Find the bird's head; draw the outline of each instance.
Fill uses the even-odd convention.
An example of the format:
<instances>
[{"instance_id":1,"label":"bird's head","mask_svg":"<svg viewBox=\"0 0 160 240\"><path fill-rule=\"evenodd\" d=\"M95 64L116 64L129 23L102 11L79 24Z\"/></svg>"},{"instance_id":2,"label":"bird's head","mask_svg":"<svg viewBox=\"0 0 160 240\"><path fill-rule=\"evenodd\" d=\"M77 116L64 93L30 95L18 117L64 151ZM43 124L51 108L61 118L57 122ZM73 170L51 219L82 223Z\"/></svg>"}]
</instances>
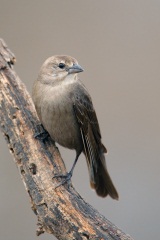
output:
<instances>
[{"instance_id":1,"label":"bird's head","mask_svg":"<svg viewBox=\"0 0 160 240\"><path fill-rule=\"evenodd\" d=\"M47 59L42 66L40 71L41 81L45 82L43 83L48 83L48 81L53 82L61 81L65 79L68 76L74 75L74 77L78 73L83 71L82 67L79 65L76 59L70 56L60 55L56 55Z\"/></svg>"}]
</instances>

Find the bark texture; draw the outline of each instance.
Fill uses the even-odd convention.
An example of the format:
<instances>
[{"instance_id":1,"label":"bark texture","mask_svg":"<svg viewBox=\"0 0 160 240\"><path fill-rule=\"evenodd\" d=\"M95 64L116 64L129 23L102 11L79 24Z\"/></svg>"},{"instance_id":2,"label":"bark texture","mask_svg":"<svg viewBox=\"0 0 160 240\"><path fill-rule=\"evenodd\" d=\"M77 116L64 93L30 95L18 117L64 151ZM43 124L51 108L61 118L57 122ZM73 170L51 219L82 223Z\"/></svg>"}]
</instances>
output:
<instances>
[{"instance_id":1,"label":"bark texture","mask_svg":"<svg viewBox=\"0 0 160 240\"><path fill-rule=\"evenodd\" d=\"M37 128L41 128L32 100L24 85L19 78L13 69L12 65L14 64L15 60L14 54L9 50L3 40L0 38L0 126L8 145L10 151L18 168L27 192L30 198L32 209L37 216L38 223L37 236L44 232L50 233L54 235L59 239L74 239L78 240L85 239L85 240L90 239L96 240L100 239L117 240L132 240L132 238L124 233L102 215L95 209L83 200L70 183L55 189L58 183L58 179L52 179L54 174L66 174L66 169L58 150L50 138L43 142L34 137Z\"/></svg>"}]
</instances>

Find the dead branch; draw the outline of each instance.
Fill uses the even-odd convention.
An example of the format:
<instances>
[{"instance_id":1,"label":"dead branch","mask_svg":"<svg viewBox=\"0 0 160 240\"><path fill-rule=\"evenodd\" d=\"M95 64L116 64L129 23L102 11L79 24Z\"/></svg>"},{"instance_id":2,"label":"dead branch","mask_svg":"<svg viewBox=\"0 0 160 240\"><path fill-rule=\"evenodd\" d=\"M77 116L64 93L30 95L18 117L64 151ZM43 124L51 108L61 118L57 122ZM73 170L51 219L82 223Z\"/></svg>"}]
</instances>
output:
<instances>
[{"instance_id":1,"label":"dead branch","mask_svg":"<svg viewBox=\"0 0 160 240\"><path fill-rule=\"evenodd\" d=\"M71 184L58 187L60 188L55 189L58 180L52 178L54 174L66 174L66 169L58 150L50 138L44 143L34 138L35 130L40 124L31 98L24 85L16 74L12 67L15 61L14 55L7 47L3 40L0 38L0 126L8 145L10 151L18 168L27 192L29 195L33 212L37 215L38 223L37 235L46 232L53 234L59 239L88 239L129 240L133 239L124 233L113 224L101 215L94 208L84 201L80 195L76 191Z\"/></svg>"}]
</instances>

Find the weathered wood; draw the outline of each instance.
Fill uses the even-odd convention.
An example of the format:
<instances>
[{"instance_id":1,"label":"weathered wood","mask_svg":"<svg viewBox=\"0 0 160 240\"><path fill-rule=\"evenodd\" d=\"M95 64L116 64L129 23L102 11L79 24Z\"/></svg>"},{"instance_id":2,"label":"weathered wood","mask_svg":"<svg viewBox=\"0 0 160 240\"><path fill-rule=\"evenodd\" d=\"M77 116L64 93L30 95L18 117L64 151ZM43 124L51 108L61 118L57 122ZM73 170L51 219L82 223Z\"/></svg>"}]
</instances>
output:
<instances>
[{"instance_id":1,"label":"weathered wood","mask_svg":"<svg viewBox=\"0 0 160 240\"><path fill-rule=\"evenodd\" d=\"M58 179L52 179L54 174L66 174L66 169L59 153L52 140L49 138L44 143L34 138L35 130L40 124L31 98L24 85L11 67L15 60L13 53L8 49L4 42L0 39L0 126L8 145L10 151L13 156L22 178L23 182L31 200L32 209L37 216L38 220L38 224L37 235L46 232L53 234L59 239L74 239L78 240L83 239L100 239L131 240L132 238L124 233L113 224L101 215L94 208L84 201L80 195L76 191L71 184L54 189L58 183Z\"/></svg>"}]
</instances>

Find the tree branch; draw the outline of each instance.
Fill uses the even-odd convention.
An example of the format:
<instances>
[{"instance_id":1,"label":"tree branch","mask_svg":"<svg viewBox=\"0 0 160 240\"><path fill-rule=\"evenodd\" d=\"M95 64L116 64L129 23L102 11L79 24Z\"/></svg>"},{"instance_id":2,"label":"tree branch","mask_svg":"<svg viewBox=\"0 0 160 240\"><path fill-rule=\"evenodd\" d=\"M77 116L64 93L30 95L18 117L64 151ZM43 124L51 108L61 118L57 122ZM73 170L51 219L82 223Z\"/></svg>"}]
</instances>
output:
<instances>
[{"instance_id":1,"label":"tree branch","mask_svg":"<svg viewBox=\"0 0 160 240\"><path fill-rule=\"evenodd\" d=\"M7 47L3 40L0 38L0 126L8 145L10 151L18 168L27 192L28 192L30 198L32 209L37 216L38 220L38 224L37 235L46 232L53 234L59 239L91 239L95 240L98 239L131 240L132 238L124 233L101 215L91 206L83 200L73 187L72 184L58 187L56 190L55 187L58 183L57 179L51 179L56 174L66 174L66 169L57 148L49 137L44 143L34 138L35 130L40 124L31 98L24 85L16 74L12 67L15 61L14 55Z\"/></svg>"}]
</instances>

